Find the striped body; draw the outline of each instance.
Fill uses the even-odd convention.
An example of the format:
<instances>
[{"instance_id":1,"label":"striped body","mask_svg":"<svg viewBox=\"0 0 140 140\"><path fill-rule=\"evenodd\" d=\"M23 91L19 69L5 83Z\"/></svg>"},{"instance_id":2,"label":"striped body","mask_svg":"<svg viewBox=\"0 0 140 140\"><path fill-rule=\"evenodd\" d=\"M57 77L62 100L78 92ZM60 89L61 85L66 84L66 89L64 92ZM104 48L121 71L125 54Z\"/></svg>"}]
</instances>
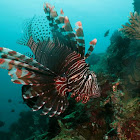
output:
<instances>
[{"instance_id":1,"label":"striped body","mask_svg":"<svg viewBox=\"0 0 140 140\"><path fill-rule=\"evenodd\" d=\"M94 97L98 97L100 96L99 89L96 79L96 75L92 72L89 69L89 67L87 63L86 65L85 59L80 56L82 55L75 53L77 52L72 52L74 53L69 54L66 59L65 62L66 62L64 67L63 68L63 69L67 70L65 74L67 78L67 83L68 91L71 91L73 93L77 96L76 99L78 101L82 100L84 102L82 103L86 103L88 100L85 99L87 98Z\"/></svg>"}]
</instances>

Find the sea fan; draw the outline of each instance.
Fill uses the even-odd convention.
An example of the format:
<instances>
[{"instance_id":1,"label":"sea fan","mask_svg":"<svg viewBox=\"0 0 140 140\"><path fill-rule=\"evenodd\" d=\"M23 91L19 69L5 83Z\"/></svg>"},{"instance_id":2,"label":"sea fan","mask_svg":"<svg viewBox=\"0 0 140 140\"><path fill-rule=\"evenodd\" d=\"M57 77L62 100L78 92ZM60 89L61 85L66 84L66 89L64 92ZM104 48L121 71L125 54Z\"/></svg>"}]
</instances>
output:
<instances>
[{"instance_id":1,"label":"sea fan","mask_svg":"<svg viewBox=\"0 0 140 140\"><path fill-rule=\"evenodd\" d=\"M124 27L119 30L122 31L125 36L131 39L135 39L140 40L140 16L136 11L133 15L132 11L130 14L129 21L131 23L126 23L126 25L121 25Z\"/></svg>"}]
</instances>

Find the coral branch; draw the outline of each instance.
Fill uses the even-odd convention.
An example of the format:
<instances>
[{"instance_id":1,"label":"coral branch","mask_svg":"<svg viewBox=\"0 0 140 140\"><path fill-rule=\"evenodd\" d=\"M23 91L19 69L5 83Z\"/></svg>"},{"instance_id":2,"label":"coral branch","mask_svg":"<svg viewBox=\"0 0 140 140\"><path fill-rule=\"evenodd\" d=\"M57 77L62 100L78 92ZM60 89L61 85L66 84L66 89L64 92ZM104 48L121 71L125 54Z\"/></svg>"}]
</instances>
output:
<instances>
[{"instance_id":1,"label":"coral branch","mask_svg":"<svg viewBox=\"0 0 140 140\"><path fill-rule=\"evenodd\" d=\"M135 39L140 40L140 16L137 12L133 13L131 11L129 19L129 23L127 23L124 25L121 26L124 27L119 30L122 31L125 36L131 39Z\"/></svg>"}]
</instances>

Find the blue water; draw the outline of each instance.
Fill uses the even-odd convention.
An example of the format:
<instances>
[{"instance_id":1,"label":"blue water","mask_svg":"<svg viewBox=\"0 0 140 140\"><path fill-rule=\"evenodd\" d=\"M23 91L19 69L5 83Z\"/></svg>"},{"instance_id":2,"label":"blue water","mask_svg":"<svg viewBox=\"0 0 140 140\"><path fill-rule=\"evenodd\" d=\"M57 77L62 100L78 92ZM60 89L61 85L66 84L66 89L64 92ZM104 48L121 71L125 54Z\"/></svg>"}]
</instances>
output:
<instances>
[{"instance_id":1,"label":"blue water","mask_svg":"<svg viewBox=\"0 0 140 140\"><path fill-rule=\"evenodd\" d=\"M97 38L98 42L95 49L94 53L100 53L105 52L106 48L109 46L110 42L109 38L115 30L121 28L121 25L125 23L128 20L129 12L133 11L133 0L48 0L48 2L56 6L57 12L61 8L63 9L65 14L69 17L71 24L73 27L77 21L81 21L83 25L87 49L89 43L93 38ZM43 7L43 3L47 1L43 0L1 0L0 3L0 46L9 48L22 53L29 52L29 48L28 47L17 45L16 41L22 36L23 30L22 31L23 23L26 19L31 18L35 15L44 15ZM10 76L7 75L7 70L0 70L0 120L5 122L5 127L0 127L0 131L3 130L8 130L9 125L17 119L20 111L29 109L23 104L19 104L19 101L22 101L21 92L21 85L13 84L10 80ZM109 36L105 38L104 34L109 28L110 30ZM12 103L8 103L8 99L12 99ZM15 109L15 112L11 112L11 109Z\"/></svg>"}]
</instances>

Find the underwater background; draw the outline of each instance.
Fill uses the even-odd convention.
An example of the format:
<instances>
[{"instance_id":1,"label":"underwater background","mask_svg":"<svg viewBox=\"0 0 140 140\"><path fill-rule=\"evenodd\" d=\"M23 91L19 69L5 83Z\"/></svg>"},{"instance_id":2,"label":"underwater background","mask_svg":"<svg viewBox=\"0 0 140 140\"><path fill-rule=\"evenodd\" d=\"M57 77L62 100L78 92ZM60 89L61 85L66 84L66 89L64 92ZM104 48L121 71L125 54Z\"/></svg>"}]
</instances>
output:
<instances>
[{"instance_id":1,"label":"underwater background","mask_svg":"<svg viewBox=\"0 0 140 140\"><path fill-rule=\"evenodd\" d=\"M56 119L57 118L49 118L46 116L40 116L40 113L32 112L23 101L21 91L21 85L11 83L11 79L6 70L0 69L0 140L34 140L32 139L40 140L44 139L48 140L53 139L58 140L62 139L63 140L95 140L110 139L114 140L121 139L129 139L136 140L140 139L140 135L138 135L140 128L137 124L140 124L138 120L139 104L140 82L140 38L135 36L131 37L124 31L119 31L126 22L128 22L128 17L130 17L130 12L136 11L140 14L140 0L46 0L0 0L0 46L12 49L23 54L25 54L32 51L28 47L17 44L17 40L23 35L23 26L27 19L31 18L35 15L39 16L44 15L43 6L43 2L48 2L52 5L55 5L57 12L62 8L64 12L68 17L73 27L77 21L81 21L83 26L86 46L88 46L89 42L96 37L98 41L94 51L87 61L90 65L91 70L95 71L97 75L98 81L102 91L101 98L97 100L92 100L85 104L75 103L75 101L72 97L70 105L66 111ZM132 126L124 126L123 122L126 122ZM115 93L112 89L115 85L115 91L118 85L118 89ZM138 28L140 32L140 20L136 20L139 24ZM128 121L132 119L133 120L132 124ZM117 111L122 108L122 112ZM88 47L86 47L86 51L87 53ZM125 129L130 128L130 131ZM105 131L101 132L104 128ZM135 116L135 118L131 117ZM121 137L121 133L123 132Z\"/></svg>"}]
</instances>

